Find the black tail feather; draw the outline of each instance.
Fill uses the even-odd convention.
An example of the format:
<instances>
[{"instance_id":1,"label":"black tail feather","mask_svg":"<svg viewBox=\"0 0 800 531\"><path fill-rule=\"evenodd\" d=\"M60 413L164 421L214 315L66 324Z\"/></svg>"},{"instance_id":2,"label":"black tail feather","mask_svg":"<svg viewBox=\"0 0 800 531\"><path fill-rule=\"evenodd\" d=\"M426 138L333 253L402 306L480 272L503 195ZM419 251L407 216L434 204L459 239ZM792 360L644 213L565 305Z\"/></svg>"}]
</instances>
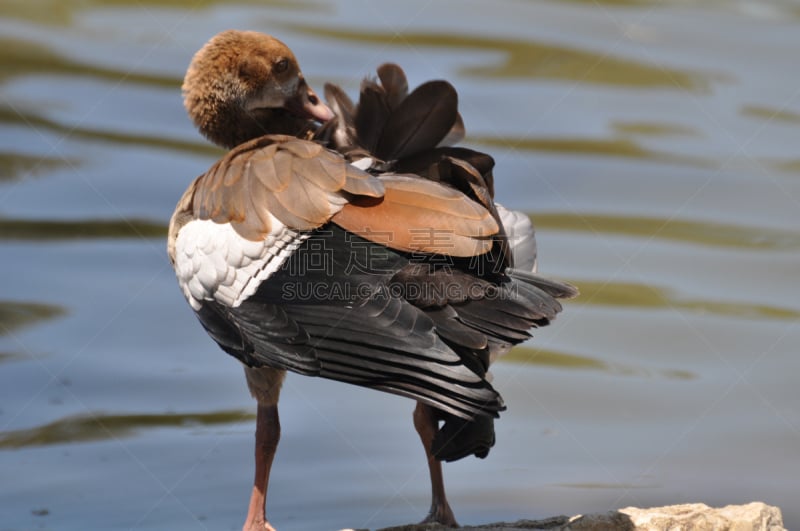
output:
<instances>
[{"instance_id":1,"label":"black tail feather","mask_svg":"<svg viewBox=\"0 0 800 531\"><path fill-rule=\"evenodd\" d=\"M570 299L578 296L579 292L577 288L568 283L547 278L534 273L516 269L508 269L507 274L512 278L536 287L553 297L559 299Z\"/></svg>"},{"instance_id":2,"label":"black tail feather","mask_svg":"<svg viewBox=\"0 0 800 531\"><path fill-rule=\"evenodd\" d=\"M365 82L361 90L358 108L354 119L359 145L369 152L374 154L387 122L392 112L386 100L386 95L382 88L373 82Z\"/></svg>"},{"instance_id":3,"label":"black tail feather","mask_svg":"<svg viewBox=\"0 0 800 531\"><path fill-rule=\"evenodd\" d=\"M377 71L378 77L386 94L386 98L389 108L393 110L397 108L400 104L408 95L408 83L404 72L398 65L391 63L385 63L378 67Z\"/></svg>"},{"instance_id":4,"label":"black tail feather","mask_svg":"<svg viewBox=\"0 0 800 531\"><path fill-rule=\"evenodd\" d=\"M434 148L441 142L456 123L457 115L457 94L453 86L444 81L432 81L419 86L390 114L374 153L383 160L395 160L425 150Z\"/></svg>"},{"instance_id":5,"label":"black tail feather","mask_svg":"<svg viewBox=\"0 0 800 531\"><path fill-rule=\"evenodd\" d=\"M480 416L467 420L445 413L441 415L444 421L442 428L437 432L433 440L432 453L437 460L451 462L472 455L484 459L495 442L494 419L490 417Z\"/></svg>"}]
</instances>

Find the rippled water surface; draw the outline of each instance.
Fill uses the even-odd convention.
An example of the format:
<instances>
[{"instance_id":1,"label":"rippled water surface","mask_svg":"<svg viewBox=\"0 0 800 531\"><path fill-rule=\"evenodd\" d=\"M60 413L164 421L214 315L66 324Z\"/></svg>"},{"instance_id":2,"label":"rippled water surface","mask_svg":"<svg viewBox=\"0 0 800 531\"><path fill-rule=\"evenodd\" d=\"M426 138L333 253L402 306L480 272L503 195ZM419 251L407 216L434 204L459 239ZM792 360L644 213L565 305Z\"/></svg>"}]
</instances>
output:
<instances>
[{"instance_id":1,"label":"rippled water surface","mask_svg":"<svg viewBox=\"0 0 800 531\"><path fill-rule=\"evenodd\" d=\"M554 324L496 366L495 382L510 406L498 425L498 443L487 460L466 460L444 467L451 500L462 524L695 501L718 505L761 500L782 507L788 529L800 527L800 394L796 382L800 364L800 80L796 52L800 45L800 3L792 0L684 1L617 0L527 1L291 2L9 0L0 7L0 529L238 529L250 491L254 408L239 367L204 335L177 288L164 246L165 224L184 188L220 155L194 132L180 104L180 80L193 52L215 32L232 27L272 32L291 45L313 87L334 80L354 95L361 78L385 60L402 64L414 84L445 77L457 86L470 144L496 155L497 196L508 206L530 212L537 222L542 272L576 283L583 292ZM325 381L290 376L282 397L283 436L271 482L270 517L282 529L310 530L385 526L419 520L429 508L427 472L406 400Z\"/></svg>"}]
</instances>

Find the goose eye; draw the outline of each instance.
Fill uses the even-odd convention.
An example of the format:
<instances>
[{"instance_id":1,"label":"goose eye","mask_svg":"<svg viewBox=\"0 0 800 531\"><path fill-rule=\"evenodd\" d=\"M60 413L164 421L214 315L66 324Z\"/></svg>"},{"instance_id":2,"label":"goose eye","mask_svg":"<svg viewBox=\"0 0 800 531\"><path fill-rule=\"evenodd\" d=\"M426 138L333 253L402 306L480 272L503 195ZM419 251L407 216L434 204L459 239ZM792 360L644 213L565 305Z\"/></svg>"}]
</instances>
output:
<instances>
[{"instance_id":1,"label":"goose eye","mask_svg":"<svg viewBox=\"0 0 800 531\"><path fill-rule=\"evenodd\" d=\"M288 69L289 65L289 61L286 59L281 59L275 63L273 68L276 73L282 73L286 71Z\"/></svg>"}]
</instances>

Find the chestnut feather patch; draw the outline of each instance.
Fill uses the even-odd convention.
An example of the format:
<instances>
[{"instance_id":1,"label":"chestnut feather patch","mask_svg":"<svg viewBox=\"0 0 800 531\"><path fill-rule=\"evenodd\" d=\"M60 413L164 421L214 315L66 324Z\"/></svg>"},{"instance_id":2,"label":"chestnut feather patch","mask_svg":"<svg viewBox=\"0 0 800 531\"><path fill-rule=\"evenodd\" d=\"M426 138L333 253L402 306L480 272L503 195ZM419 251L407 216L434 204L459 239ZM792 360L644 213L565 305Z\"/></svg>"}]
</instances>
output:
<instances>
[{"instance_id":1,"label":"chestnut feather patch","mask_svg":"<svg viewBox=\"0 0 800 531\"><path fill-rule=\"evenodd\" d=\"M366 239L400 251L434 253L460 257L470 257L488 252L492 246L492 236L498 233L499 226L487 210L458 191L438 183L404 175L384 175L380 179L384 186L385 192L382 199L354 199L333 217L332 221L341 227Z\"/></svg>"}]
</instances>

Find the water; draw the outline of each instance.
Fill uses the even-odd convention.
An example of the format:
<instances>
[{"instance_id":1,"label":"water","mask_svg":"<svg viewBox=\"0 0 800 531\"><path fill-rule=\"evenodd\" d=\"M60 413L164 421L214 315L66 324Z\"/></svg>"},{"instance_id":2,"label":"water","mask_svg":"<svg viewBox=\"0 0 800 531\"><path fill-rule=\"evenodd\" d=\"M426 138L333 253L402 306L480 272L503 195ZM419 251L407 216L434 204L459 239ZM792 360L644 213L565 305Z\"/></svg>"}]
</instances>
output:
<instances>
[{"instance_id":1,"label":"water","mask_svg":"<svg viewBox=\"0 0 800 531\"><path fill-rule=\"evenodd\" d=\"M800 84L794 51L800 46L800 4L790 0L703 2L630 0L578 1L427 2L251 2L12 0L0 5L0 343L0 529L238 529L250 491L254 408L238 365L205 337L179 292L164 251L164 226L183 189L219 156L192 128L180 104L180 80L191 55L212 33L232 27L273 32L293 47L312 86L338 81L353 95L361 78L387 59L403 65L414 85L431 78L447 78L457 86L470 143L497 156L497 196L507 205L536 215L542 271L578 284L583 293L550 328L495 367L495 381L510 407L498 425L498 443L488 459L464 461L444 467L452 504L462 524L698 501L716 505L760 500L782 507L788 529L800 526L800 400L797 392L800 248ZM283 437L271 480L270 517L282 529L311 530L385 526L419 520L429 506L427 473L406 400L329 382L290 376L282 398Z\"/></svg>"}]
</instances>

